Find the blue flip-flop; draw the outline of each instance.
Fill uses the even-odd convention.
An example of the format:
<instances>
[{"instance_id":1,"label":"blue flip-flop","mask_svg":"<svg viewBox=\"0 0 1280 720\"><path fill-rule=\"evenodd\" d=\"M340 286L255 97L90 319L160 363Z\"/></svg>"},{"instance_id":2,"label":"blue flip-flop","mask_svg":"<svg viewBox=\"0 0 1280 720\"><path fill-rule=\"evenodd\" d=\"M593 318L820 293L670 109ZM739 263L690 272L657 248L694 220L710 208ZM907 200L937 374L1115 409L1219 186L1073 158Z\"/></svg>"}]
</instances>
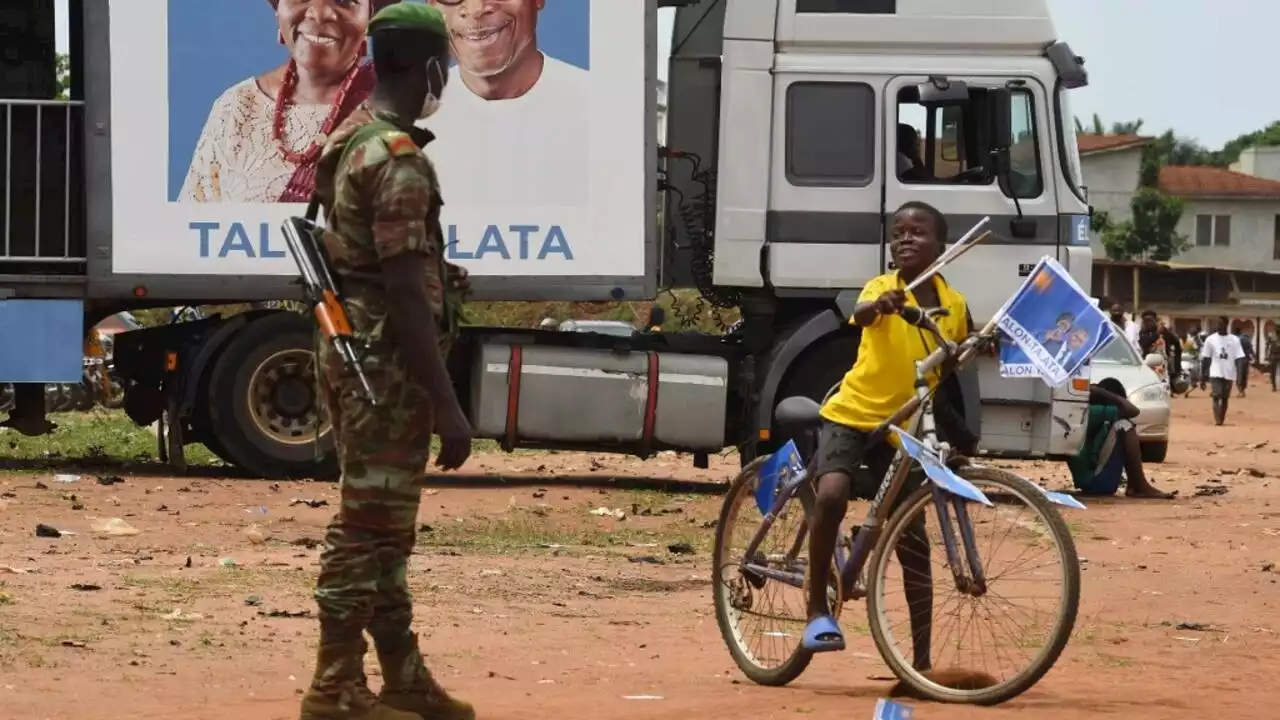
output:
<instances>
[{"instance_id":1,"label":"blue flip-flop","mask_svg":"<svg viewBox=\"0 0 1280 720\"><path fill-rule=\"evenodd\" d=\"M802 647L813 652L824 652L841 651L845 649L845 640L843 634L831 615L823 615L809 622L804 631L802 643Z\"/></svg>"}]
</instances>

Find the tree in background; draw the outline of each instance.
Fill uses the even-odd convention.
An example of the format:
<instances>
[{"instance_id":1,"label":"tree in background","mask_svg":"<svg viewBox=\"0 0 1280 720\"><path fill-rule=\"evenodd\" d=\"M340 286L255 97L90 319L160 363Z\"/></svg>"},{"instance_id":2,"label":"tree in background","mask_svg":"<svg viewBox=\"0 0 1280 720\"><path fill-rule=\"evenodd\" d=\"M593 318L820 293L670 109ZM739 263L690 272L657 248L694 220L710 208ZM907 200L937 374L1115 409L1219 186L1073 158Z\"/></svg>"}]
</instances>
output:
<instances>
[{"instance_id":1,"label":"tree in background","mask_svg":"<svg viewBox=\"0 0 1280 720\"><path fill-rule=\"evenodd\" d=\"M68 100L70 96L70 87L71 83L70 72L70 62L69 55L60 52L56 57L56 99L64 101Z\"/></svg>"},{"instance_id":2,"label":"tree in background","mask_svg":"<svg viewBox=\"0 0 1280 720\"><path fill-rule=\"evenodd\" d=\"M1180 198L1164 194L1159 188L1160 168L1167 164L1188 164L1169 162L1170 157L1182 153L1192 153L1196 150L1170 132L1144 147L1140 167L1139 187L1130 202L1131 219L1115 223L1106 212L1095 211L1091 222L1092 230L1097 233L1108 256L1120 260L1146 259L1164 262L1190 247L1189 238L1177 232L1177 226L1182 217L1184 205ZM1128 128L1127 134L1137 134L1143 123L1142 119L1128 123L1117 123L1114 127Z\"/></svg>"},{"instance_id":3,"label":"tree in background","mask_svg":"<svg viewBox=\"0 0 1280 720\"><path fill-rule=\"evenodd\" d=\"M1280 146L1280 121L1276 121L1261 130L1243 134L1225 143L1220 150L1210 150L1194 140L1179 136L1171 129L1154 138L1151 145L1154 149L1160 165L1212 166L1225 168L1238 161L1242 152L1251 147L1271 147ZM1087 129L1079 118L1075 118L1077 134L1139 134L1145 122L1141 119L1112 123L1110 130L1096 113Z\"/></svg>"},{"instance_id":4,"label":"tree in background","mask_svg":"<svg viewBox=\"0 0 1280 720\"><path fill-rule=\"evenodd\" d=\"M1183 201L1179 198L1162 193L1157 187L1140 187L1130 202L1131 219L1116 223L1104 212L1095 210L1091 227L1099 236L1108 257L1120 260L1143 260L1166 261L1190 247L1189 238L1177 232L1177 226L1183 214Z\"/></svg>"}]
</instances>

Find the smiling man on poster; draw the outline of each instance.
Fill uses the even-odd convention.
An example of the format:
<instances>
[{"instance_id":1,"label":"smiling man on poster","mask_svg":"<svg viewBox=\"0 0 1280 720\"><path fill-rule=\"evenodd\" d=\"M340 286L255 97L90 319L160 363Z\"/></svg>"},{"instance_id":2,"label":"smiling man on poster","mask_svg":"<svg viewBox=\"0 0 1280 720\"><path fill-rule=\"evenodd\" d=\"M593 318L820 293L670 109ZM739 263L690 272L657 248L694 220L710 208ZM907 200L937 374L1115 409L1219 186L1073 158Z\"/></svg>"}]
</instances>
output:
<instances>
[{"instance_id":1,"label":"smiling man on poster","mask_svg":"<svg viewBox=\"0 0 1280 720\"><path fill-rule=\"evenodd\" d=\"M546 3L560 0L429 0L444 12L456 61L450 75L456 89L450 104L431 119L430 128L441 140L428 152L444 176L469 170L466 182L454 182L446 202L455 207L511 206L525 208L579 207L586 204L590 136L589 71L548 55L539 45L538 21Z\"/></svg>"}]
</instances>

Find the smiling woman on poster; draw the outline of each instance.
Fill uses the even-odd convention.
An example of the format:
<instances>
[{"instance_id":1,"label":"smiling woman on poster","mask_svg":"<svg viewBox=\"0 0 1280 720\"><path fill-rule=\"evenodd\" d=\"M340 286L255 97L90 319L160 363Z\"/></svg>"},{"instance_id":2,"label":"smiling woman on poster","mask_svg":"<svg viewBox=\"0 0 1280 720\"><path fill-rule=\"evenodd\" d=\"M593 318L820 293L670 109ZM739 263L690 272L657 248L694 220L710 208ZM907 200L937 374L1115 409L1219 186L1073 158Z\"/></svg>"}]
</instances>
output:
<instances>
[{"instance_id":1,"label":"smiling woman on poster","mask_svg":"<svg viewBox=\"0 0 1280 720\"><path fill-rule=\"evenodd\" d=\"M252 203L307 202L315 185L315 164L328 134L367 98L377 81L371 64L365 63L367 25L373 14L396 0L268 0L278 23L278 42L288 50L289 59L281 66L233 85L215 101L198 141L178 201Z\"/></svg>"},{"instance_id":2,"label":"smiling woman on poster","mask_svg":"<svg viewBox=\"0 0 1280 720\"><path fill-rule=\"evenodd\" d=\"M452 96L428 125L440 139L427 152L450 187L449 200L454 206L577 206L586 204L589 151L589 71L550 56L539 45L538 19L548 0L429 0L443 11L449 28L456 63L451 70Z\"/></svg>"}]
</instances>

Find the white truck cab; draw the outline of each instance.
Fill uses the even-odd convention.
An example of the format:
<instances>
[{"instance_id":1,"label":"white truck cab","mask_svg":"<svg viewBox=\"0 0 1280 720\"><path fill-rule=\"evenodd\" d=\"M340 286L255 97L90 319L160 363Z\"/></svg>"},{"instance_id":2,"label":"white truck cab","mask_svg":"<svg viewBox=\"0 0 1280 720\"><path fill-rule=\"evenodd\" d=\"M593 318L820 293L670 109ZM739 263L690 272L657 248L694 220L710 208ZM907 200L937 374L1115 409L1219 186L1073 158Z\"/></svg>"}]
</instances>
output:
<instances>
[{"instance_id":1,"label":"white truck cab","mask_svg":"<svg viewBox=\"0 0 1280 720\"><path fill-rule=\"evenodd\" d=\"M669 146L694 153L716 169L712 282L714 286L764 290L786 305L835 295L846 312L865 281L892 268L885 220L908 199L928 202L947 215L952 241L986 215L994 236L965 256L944 274L967 298L980 325L1015 291L1031 268L1044 254L1057 258L1086 290L1090 286L1092 258L1087 235L1089 208L1082 188L1068 91L1088 83L1082 62L1056 36L1046 0L711 0L679 9L671 59ZM983 447L991 452L1018 455L1071 455L1082 439L1087 379L1053 392L1040 382L1001 379L994 360L980 365ZM831 382L851 360L847 355L817 365Z\"/></svg>"}]
</instances>

